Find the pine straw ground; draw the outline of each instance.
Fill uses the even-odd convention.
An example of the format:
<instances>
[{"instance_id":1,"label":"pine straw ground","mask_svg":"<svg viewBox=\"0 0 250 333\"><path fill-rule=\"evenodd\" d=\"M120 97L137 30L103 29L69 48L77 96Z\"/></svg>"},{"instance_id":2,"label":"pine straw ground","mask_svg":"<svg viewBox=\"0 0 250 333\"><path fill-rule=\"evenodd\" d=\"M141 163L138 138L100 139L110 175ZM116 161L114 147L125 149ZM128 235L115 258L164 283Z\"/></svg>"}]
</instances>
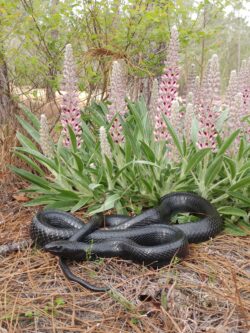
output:
<instances>
[{"instance_id":1,"label":"pine straw ground","mask_svg":"<svg viewBox=\"0 0 250 333\"><path fill-rule=\"evenodd\" d=\"M159 270L151 269L117 259L107 259L96 262L78 263L72 264L74 271L80 276L97 285L110 285L115 290L111 293L93 293L67 281L59 269L56 258L33 247L2 257L0 263L0 333L56 332L60 333L73 332L97 333L142 332L196 333L200 332L217 333L232 333L249 332L250 327L250 237L233 237L225 235L220 235L214 239L204 243L190 246L190 255L180 263L176 262ZM13 192L5 186L1 191L3 197L0 204L0 245L15 241L28 238L28 228L35 209L22 208L21 204L13 198Z\"/></svg>"}]
</instances>

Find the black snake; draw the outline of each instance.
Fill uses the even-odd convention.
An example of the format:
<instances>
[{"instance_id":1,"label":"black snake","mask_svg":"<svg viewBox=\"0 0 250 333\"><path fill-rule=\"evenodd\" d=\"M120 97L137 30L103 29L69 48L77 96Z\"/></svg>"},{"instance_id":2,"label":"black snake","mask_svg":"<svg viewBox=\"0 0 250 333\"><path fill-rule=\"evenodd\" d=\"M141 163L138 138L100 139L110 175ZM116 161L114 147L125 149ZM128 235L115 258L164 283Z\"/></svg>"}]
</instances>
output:
<instances>
[{"instance_id":1,"label":"black snake","mask_svg":"<svg viewBox=\"0 0 250 333\"><path fill-rule=\"evenodd\" d=\"M118 257L154 267L160 267L170 262L175 255L180 258L185 257L188 252L188 243L197 243L207 240L220 232L223 226L222 220L216 209L205 199L193 193L185 192L175 192L162 197L159 206L145 211L141 214L133 217L118 215L105 216L101 215L94 215L87 224L83 224L82 220L62 211L53 210L41 211L33 218L30 231L32 239L47 251L59 257L62 270L68 279L72 280L93 291L105 291L109 288L101 288L93 286L71 273L66 263L65 259L82 260L91 260L101 257ZM200 218L199 221L180 224L170 225L172 217L178 213L189 213ZM102 229L99 227L107 227Z\"/></svg>"}]
</instances>

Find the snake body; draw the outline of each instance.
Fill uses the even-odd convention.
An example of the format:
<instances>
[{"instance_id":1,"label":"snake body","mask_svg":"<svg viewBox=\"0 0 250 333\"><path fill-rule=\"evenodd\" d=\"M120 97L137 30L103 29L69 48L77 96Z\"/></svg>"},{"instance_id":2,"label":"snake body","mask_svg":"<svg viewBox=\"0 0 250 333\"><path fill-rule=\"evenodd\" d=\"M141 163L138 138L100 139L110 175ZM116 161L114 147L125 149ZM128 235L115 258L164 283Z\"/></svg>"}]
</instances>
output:
<instances>
[{"instance_id":1,"label":"snake body","mask_svg":"<svg viewBox=\"0 0 250 333\"><path fill-rule=\"evenodd\" d=\"M118 257L154 267L160 267L170 262L175 255L182 259L188 252L188 243L198 243L213 237L222 230L222 220L216 209L205 199L193 193L185 192L175 192L162 197L159 206L145 211L141 214L133 217L118 215L109 216L97 215L93 216L87 224L83 224L82 220L68 213L52 210L38 212L32 221L30 231L32 239L45 250L60 257L60 265L67 278L76 282L89 289L96 291L104 291L108 288L99 288L91 285L72 274L66 264L66 259L81 260L93 260L99 257ZM173 216L184 211L200 218L197 222L169 225ZM105 225L106 229L99 229Z\"/></svg>"}]
</instances>

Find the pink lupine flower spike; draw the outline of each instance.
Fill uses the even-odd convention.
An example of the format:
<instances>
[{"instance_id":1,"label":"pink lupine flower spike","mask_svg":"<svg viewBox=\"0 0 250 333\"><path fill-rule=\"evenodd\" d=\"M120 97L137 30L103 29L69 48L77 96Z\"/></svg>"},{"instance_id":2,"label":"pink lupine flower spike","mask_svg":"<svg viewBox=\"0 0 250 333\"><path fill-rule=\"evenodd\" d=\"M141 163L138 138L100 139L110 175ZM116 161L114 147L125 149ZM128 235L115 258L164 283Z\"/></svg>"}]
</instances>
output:
<instances>
[{"instance_id":1,"label":"pink lupine flower spike","mask_svg":"<svg viewBox=\"0 0 250 333\"><path fill-rule=\"evenodd\" d=\"M70 143L70 139L68 131L68 125L71 126L75 134L77 142L77 146L80 147L82 142L82 132L80 116L79 97L77 90L77 80L73 55L72 47L69 43L66 47L64 63L63 75L63 79L62 90L64 91L63 100L61 107L61 121L63 129L62 132L64 139L64 146L69 147Z\"/></svg>"}]
</instances>

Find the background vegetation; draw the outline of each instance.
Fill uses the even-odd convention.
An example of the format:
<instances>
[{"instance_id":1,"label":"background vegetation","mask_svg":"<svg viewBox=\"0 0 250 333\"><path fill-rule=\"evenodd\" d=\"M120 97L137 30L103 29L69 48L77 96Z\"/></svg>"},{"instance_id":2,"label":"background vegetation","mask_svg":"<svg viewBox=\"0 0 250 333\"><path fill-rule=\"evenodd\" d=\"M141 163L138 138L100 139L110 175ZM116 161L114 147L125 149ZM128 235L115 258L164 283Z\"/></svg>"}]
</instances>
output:
<instances>
[{"instance_id":1,"label":"background vegetation","mask_svg":"<svg viewBox=\"0 0 250 333\"><path fill-rule=\"evenodd\" d=\"M115 59L125 58L129 66L131 93L135 98L152 83L150 78L157 76L161 73L162 65L169 39L170 27L176 25L180 35L182 60L182 75L181 90L183 94L192 63L194 63L196 72L202 78L205 66L212 54L217 53L220 59L224 88L227 83L231 69L239 69L241 60L248 56L248 38L250 31L250 27L242 12L245 5L243 1L213 0L196 1L186 0L171 1L129 0L97 1L67 0L63 1L55 0L0 0L0 7L0 111L1 123L15 108L15 104L24 94L30 99L37 99L39 93L36 89L46 89L46 98L43 103L55 100L55 93L60 89L60 74L64 50L67 43L72 44L77 62L80 91L88 91L86 98L87 103L98 94L101 99L107 98L109 74L111 66L111 62ZM37 104L31 103L33 108L37 109ZM150 79L145 83L145 77Z\"/></svg>"}]
</instances>

